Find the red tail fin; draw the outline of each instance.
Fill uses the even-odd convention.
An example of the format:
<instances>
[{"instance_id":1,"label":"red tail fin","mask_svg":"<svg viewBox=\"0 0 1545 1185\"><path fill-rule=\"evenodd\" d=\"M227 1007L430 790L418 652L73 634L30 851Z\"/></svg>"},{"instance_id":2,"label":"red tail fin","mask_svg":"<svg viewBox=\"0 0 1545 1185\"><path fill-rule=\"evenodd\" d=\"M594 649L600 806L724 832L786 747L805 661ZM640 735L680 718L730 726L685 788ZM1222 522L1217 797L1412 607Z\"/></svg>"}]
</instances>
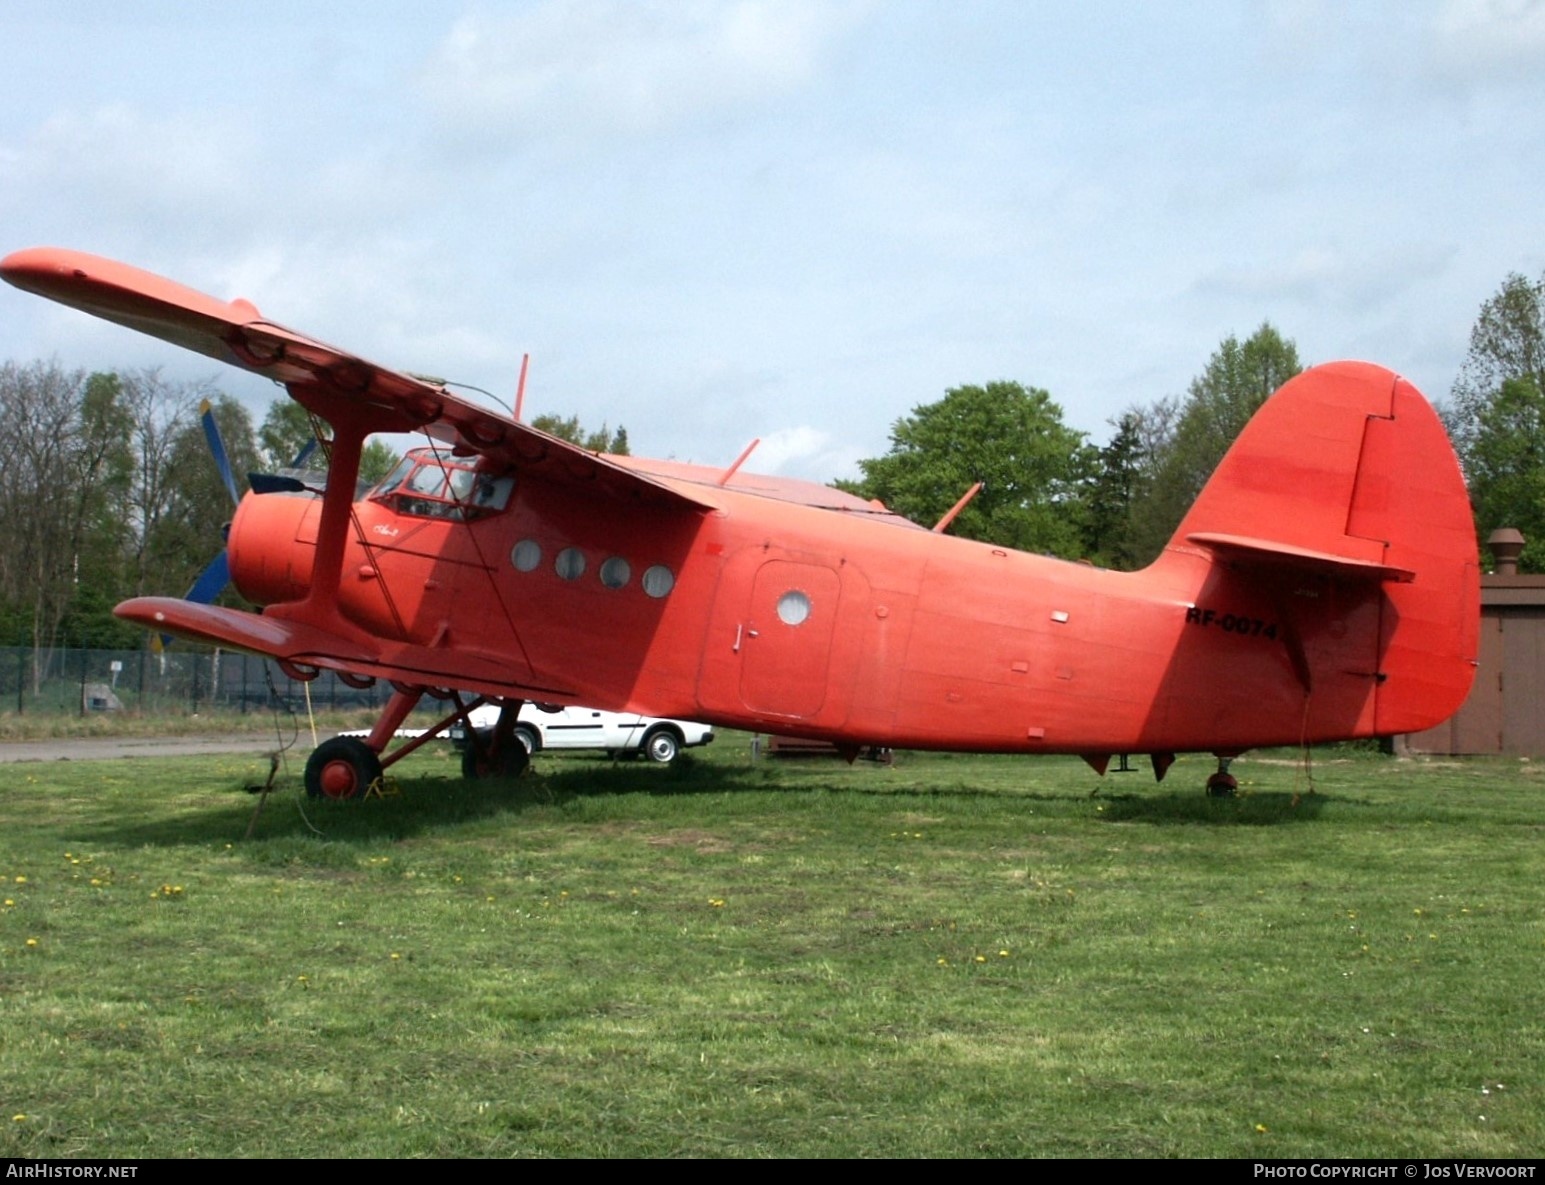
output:
<instances>
[{"instance_id":1,"label":"red tail fin","mask_svg":"<svg viewBox=\"0 0 1545 1185\"><path fill-rule=\"evenodd\" d=\"M1296 597L1301 677L1311 684L1316 667L1370 655L1377 667L1372 730L1378 734L1414 731L1439 723L1459 708L1473 681L1478 634L1479 592L1476 542L1466 489L1452 448L1434 410L1411 384L1389 371L1367 363L1343 362L1314 367L1282 386L1247 425L1176 532L1166 551L1209 550L1218 560ZM1377 638L1339 639L1333 596L1317 602L1312 592L1285 587L1310 575L1321 581L1382 587Z\"/></svg>"}]
</instances>

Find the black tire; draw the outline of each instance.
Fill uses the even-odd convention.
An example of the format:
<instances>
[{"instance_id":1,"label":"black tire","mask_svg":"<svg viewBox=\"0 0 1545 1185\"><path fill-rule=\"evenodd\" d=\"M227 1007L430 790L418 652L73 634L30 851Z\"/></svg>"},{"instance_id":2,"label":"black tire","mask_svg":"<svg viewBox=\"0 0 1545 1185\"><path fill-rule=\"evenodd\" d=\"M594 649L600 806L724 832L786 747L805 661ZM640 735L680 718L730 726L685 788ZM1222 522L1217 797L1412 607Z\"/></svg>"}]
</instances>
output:
<instances>
[{"instance_id":1,"label":"black tire","mask_svg":"<svg viewBox=\"0 0 1545 1185\"><path fill-rule=\"evenodd\" d=\"M514 737L525 749L528 754L535 754L541 750L542 746L540 733L534 728L525 724L517 724L513 731Z\"/></svg>"},{"instance_id":2,"label":"black tire","mask_svg":"<svg viewBox=\"0 0 1545 1185\"><path fill-rule=\"evenodd\" d=\"M478 734L478 744L469 743L461 750L461 764L463 776L471 781L494 778L517 778L525 772L530 762L530 753L517 734L516 743L508 746L498 754L490 756L489 749L493 742L492 732L483 731Z\"/></svg>"},{"instance_id":3,"label":"black tire","mask_svg":"<svg viewBox=\"0 0 1545 1185\"><path fill-rule=\"evenodd\" d=\"M660 764L669 764L678 756L682 745L682 738L675 730L664 727L657 727L646 734L640 751L651 761Z\"/></svg>"},{"instance_id":4,"label":"black tire","mask_svg":"<svg viewBox=\"0 0 1545 1185\"><path fill-rule=\"evenodd\" d=\"M308 758L305 771L305 786L309 797L342 801L360 798L382 775L382 767L378 755L361 740L353 737L335 737L319 745Z\"/></svg>"},{"instance_id":5,"label":"black tire","mask_svg":"<svg viewBox=\"0 0 1545 1185\"><path fill-rule=\"evenodd\" d=\"M1216 772L1208 778L1206 785L1206 791L1209 797L1236 797L1238 792L1238 782L1232 775L1221 772Z\"/></svg>"}]
</instances>

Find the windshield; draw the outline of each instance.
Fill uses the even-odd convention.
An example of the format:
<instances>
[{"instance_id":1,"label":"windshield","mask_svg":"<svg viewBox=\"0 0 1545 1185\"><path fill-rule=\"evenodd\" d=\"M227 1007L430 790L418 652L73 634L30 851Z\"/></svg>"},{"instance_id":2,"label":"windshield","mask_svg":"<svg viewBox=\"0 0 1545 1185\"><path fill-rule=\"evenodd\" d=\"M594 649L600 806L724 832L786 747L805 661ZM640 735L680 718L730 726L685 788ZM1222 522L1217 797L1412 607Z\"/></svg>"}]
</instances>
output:
<instances>
[{"instance_id":1,"label":"windshield","mask_svg":"<svg viewBox=\"0 0 1545 1185\"><path fill-rule=\"evenodd\" d=\"M464 463L443 457L430 450L414 450L404 458L370 495L370 499L387 506L399 513L421 517L465 520L496 513L506 507L514 486L514 477L478 473L475 460Z\"/></svg>"}]
</instances>

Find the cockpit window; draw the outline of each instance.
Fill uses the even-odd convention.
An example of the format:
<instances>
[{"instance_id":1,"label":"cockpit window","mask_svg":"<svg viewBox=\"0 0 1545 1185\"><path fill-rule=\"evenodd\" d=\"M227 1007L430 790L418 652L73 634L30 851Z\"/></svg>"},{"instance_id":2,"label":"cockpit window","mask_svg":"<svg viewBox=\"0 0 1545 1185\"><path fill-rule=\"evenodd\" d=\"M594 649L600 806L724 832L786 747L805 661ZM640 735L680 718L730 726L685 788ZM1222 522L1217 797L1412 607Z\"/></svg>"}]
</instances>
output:
<instances>
[{"instance_id":1,"label":"cockpit window","mask_svg":"<svg viewBox=\"0 0 1545 1185\"><path fill-rule=\"evenodd\" d=\"M514 477L478 472L475 461L464 464L438 455L429 450L414 450L408 454L369 497L401 514L432 518L470 520L499 512L507 506L514 488Z\"/></svg>"}]
</instances>

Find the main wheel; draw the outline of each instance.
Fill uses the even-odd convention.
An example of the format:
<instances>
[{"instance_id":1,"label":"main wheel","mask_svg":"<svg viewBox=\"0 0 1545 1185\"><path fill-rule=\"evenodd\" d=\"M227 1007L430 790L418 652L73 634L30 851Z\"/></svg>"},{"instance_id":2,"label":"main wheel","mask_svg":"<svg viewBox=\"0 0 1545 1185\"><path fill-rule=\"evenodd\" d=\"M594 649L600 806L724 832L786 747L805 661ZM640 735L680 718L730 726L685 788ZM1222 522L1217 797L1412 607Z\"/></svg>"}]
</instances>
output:
<instances>
[{"instance_id":1,"label":"main wheel","mask_svg":"<svg viewBox=\"0 0 1545 1185\"><path fill-rule=\"evenodd\" d=\"M642 748L643 752L651 761L662 764L668 764L676 758L680 750L681 743L679 737L673 730L666 728L657 728L646 735Z\"/></svg>"},{"instance_id":2,"label":"main wheel","mask_svg":"<svg viewBox=\"0 0 1545 1185\"><path fill-rule=\"evenodd\" d=\"M319 745L308 759L305 771L305 784L308 795L314 798L325 798L342 801L361 797L383 774L378 755L359 739L352 737L335 737Z\"/></svg>"},{"instance_id":3,"label":"main wheel","mask_svg":"<svg viewBox=\"0 0 1545 1185\"><path fill-rule=\"evenodd\" d=\"M476 744L471 741L461 751L462 774L465 778L475 780L493 778L513 778L521 776L529 766L530 753L518 729L513 743L508 745L497 754L490 754L489 749L493 742L492 733L488 731L480 732Z\"/></svg>"}]
</instances>

